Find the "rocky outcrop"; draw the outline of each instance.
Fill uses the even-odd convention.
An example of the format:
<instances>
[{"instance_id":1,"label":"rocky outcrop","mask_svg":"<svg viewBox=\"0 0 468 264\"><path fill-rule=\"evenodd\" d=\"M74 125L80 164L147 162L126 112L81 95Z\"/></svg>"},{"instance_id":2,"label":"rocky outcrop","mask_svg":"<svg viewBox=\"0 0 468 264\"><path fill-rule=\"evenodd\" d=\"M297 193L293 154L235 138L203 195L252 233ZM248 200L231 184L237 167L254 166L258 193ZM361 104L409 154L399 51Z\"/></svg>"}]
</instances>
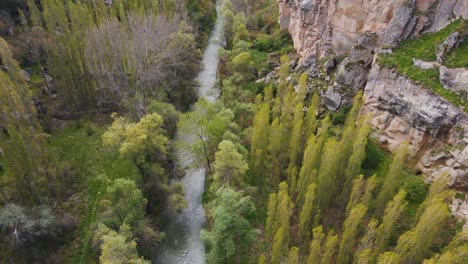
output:
<instances>
[{"instance_id":1,"label":"rocky outcrop","mask_svg":"<svg viewBox=\"0 0 468 264\"><path fill-rule=\"evenodd\" d=\"M389 69L381 69L376 63L370 72L364 92L364 101L363 112L372 114L372 125L379 129L379 139L382 144L392 150L405 142L409 142L412 150L412 154L415 167L423 173L428 181L448 170L451 176L450 185L454 188L468 190L468 115L462 110L436 95L426 88L415 83Z\"/></svg>"},{"instance_id":2,"label":"rocky outcrop","mask_svg":"<svg viewBox=\"0 0 468 264\"><path fill-rule=\"evenodd\" d=\"M441 83L445 89L451 90L461 94L467 97L468 91L468 69L464 68L448 68L442 65L439 69L439 78Z\"/></svg>"},{"instance_id":3,"label":"rocky outcrop","mask_svg":"<svg viewBox=\"0 0 468 264\"><path fill-rule=\"evenodd\" d=\"M334 54L339 55L349 53L359 35L365 32L373 32L379 35L379 45L384 46L394 46L399 40L418 35L426 31L437 31L444 27L456 18L468 18L468 1L464 0L389 0L385 1L367 0L278 0L280 11L280 24L283 29L288 29L292 36L296 50L305 60L310 56L322 57Z\"/></svg>"}]
</instances>

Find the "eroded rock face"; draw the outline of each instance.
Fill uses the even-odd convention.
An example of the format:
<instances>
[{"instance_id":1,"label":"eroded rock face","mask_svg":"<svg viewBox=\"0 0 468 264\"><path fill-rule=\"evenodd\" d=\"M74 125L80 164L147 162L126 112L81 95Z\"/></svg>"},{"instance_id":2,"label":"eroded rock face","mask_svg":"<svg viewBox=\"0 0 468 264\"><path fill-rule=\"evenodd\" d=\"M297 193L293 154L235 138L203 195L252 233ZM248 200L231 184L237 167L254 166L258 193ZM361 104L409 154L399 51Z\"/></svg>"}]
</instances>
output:
<instances>
[{"instance_id":1,"label":"eroded rock face","mask_svg":"<svg viewBox=\"0 0 468 264\"><path fill-rule=\"evenodd\" d=\"M439 78L441 83L445 89L452 90L466 96L468 93L468 69L464 68L448 68L442 65L439 69Z\"/></svg>"},{"instance_id":2,"label":"eroded rock face","mask_svg":"<svg viewBox=\"0 0 468 264\"><path fill-rule=\"evenodd\" d=\"M468 115L462 110L436 95L429 90L388 69L382 69L375 63L368 77L368 81L364 91L364 104L362 109L363 113L372 113L372 125L380 130L380 142L392 151L405 141L410 143L416 167L426 176L427 181L431 181L443 172L448 171L451 176L450 183L451 187L468 191Z\"/></svg>"},{"instance_id":3,"label":"eroded rock face","mask_svg":"<svg viewBox=\"0 0 468 264\"><path fill-rule=\"evenodd\" d=\"M318 57L328 56L332 54L340 55L348 53L358 37L364 32L374 32L380 36L379 42L380 46L394 46L399 40L418 35L426 31L437 31L449 24L454 18L468 18L468 1L464 0L388 0L384 1L370 0L278 0L280 9L280 24L283 29L288 29L292 36L295 48L302 58L307 58L312 55Z\"/></svg>"}]
</instances>

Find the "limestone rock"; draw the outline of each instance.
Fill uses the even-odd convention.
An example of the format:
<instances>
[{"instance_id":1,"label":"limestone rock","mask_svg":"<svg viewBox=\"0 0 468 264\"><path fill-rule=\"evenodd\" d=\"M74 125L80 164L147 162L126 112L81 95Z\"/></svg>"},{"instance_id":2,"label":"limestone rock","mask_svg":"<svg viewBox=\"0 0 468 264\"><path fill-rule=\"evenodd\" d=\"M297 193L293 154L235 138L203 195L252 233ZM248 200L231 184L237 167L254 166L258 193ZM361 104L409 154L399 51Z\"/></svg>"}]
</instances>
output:
<instances>
[{"instance_id":1,"label":"limestone rock","mask_svg":"<svg viewBox=\"0 0 468 264\"><path fill-rule=\"evenodd\" d=\"M445 89L452 90L461 93L468 93L468 69L464 68L448 68L442 65L439 69L439 78L441 83Z\"/></svg>"},{"instance_id":2,"label":"limestone rock","mask_svg":"<svg viewBox=\"0 0 468 264\"><path fill-rule=\"evenodd\" d=\"M360 89L363 88L367 80L368 71L366 67L361 64L354 61L347 56L340 64L338 68L336 75L336 81L338 84L347 86L351 91L356 92Z\"/></svg>"},{"instance_id":3,"label":"limestone rock","mask_svg":"<svg viewBox=\"0 0 468 264\"><path fill-rule=\"evenodd\" d=\"M439 45L437 50L436 53L437 62L442 63L445 59L447 54L453 49L457 47L460 43L460 36L459 32L456 31L451 34Z\"/></svg>"},{"instance_id":4,"label":"limestone rock","mask_svg":"<svg viewBox=\"0 0 468 264\"><path fill-rule=\"evenodd\" d=\"M342 102L342 98L340 93L336 91L336 87L332 86L325 92L325 93L323 96L325 106L330 110L335 111L340 107Z\"/></svg>"},{"instance_id":5,"label":"limestone rock","mask_svg":"<svg viewBox=\"0 0 468 264\"><path fill-rule=\"evenodd\" d=\"M450 185L454 188L468 190L468 139L468 115L461 109L451 104L433 93L428 89L419 85L389 69L381 69L376 63L372 68L368 77L368 81L364 91L362 112L373 114L372 125L381 130L379 139L388 149L393 150L407 140L415 152L413 156L417 164L417 168L425 174L427 181L431 181L443 172L448 170L451 176Z\"/></svg>"},{"instance_id":6,"label":"limestone rock","mask_svg":"<svg viewBox=\"0 0 468 264\"><path fill-rule=\"evenodd\" d=\"M350 53L350 59L361 64L367 67L370 66L373 60L374 55L367 49L363 46L359 45L357 45L353 47Z\"/></svg>"},{"instance_id":7,"label":"limestone rock","mask_svg":"<svg viewBox=\"0 0 468 264\"><path fill-rule=\"evenodd\" d=\"M327 74L330 74L335 67L336 63L335 59L333 58L328 60L327 60L324 65L324 68Z\"/></svg>"},{"instance_id":8,"label":"limestone rock","mask_svg":"<svg viewBox=\"0 0 468 264\"><path fill-rule=\"evenodd\" d=\"M425 70L429 69L433 69L438 65L434 62L427 62L417 59L413 58L413 65L421 69Z\"/></svg>"},{"instance_id":9,"label":"limestone rock","mask_svg":"<svg viewBox=\"0 0 468 264\"><path fill-rule=\"evenodd\" d=\"M415 9L415 0L405 0L397 9L387 26L382 32L379 39L379 44L383 46L389 46L394 47L398 42L401 38L402 34L406 28L412 17L413 13Z\"/></svg>"},{"instance_id":10,"label":"limestone rock","mask_svg":"<svg viewBox=\"0 0 468 264\"><path fill-rule=\"evenodd\" d=\"M296 51L301 55L303 60L310 56L323 57L333 55L341 55L349 53L359 36L366 32L372 33L380 36L379 45L392 46L399 40L416 36L427 31L438 31L456 18L468 18L468 1L464 0L389 0L385 1L369 0L336 0L332 1L316 0L278 0L280 13L280 25L282 29L288 29L292 37Z\"/></svg>"}]
</instances>

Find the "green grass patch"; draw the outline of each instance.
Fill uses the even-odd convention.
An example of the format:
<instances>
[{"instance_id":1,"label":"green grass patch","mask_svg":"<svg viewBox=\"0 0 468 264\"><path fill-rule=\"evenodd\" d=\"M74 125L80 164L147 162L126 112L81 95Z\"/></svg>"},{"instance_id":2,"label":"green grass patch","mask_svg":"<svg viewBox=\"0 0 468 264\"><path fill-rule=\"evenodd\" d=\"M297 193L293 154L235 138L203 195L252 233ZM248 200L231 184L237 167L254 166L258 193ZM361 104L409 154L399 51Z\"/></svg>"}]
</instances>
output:
<instances>
[{"instance_id":1,"label":"green grass patch","mask_svg":"<svg viewBox=\"0 0 468 264\"><path fill-rule=\"evenodd\" d=\"M101 138L107 127L94 125L90 123L81 121L76 121L72 127L53 131L51 136L48 141L49 152L53 161L57 162L57 164L64 164L65 177L71 178L63 181L71 185L67 187L73 189L73 193L78 193L83 190L81 200L79 205L79 227L76 236L81 243L79 252L71 252L75 263L89 263L93 261L89 240L93 234L91 228L96 219L96 209L100 199L100 194L105 191L105 187L101 181L97 180L97 176L101 174L106 174L110 179L119 178L131 178L136 180L136 182L142 182L138 171L132 160L121 158L117 150L108 148L103 146ZM73 207L78 205L71 203L67 206Z\"/></svg>"},{"instance_id":2,"label":"green grass patch","mask_svg":"<svg viewBox=\"0 0 468 264\"><path fill-rule=\"evenodd\" d=\"M451 33L457 30L463 30L465 23L461 20L457 20L438 32L432 33L427 33L416 39L411 39L402 41L399 47L394 49L392 54L381 54L378 59L379 65L386 68L395 68L397 72L430 89L437 94L453 104L462 108L466 111L468 110L468 103L466 99L454 92L446 89L440 84L438 69L423 70L413 65L413 58L420 59L426 61L436 61L436 50L439 44L445 40ZM460 53L466 53L466 51L456 51L463 50L461 46L450 55L452 63L466 63L466 57L462 57L454 59L453 56L461 56Z\"/></svg>"},{"instance_id":3,"label":"green grass patch","mask_svg":"<svg viewBox=\"0 0 468 264\"><path fill-rule=\"evenodd\" d=\"M460 67L467 68L468 68L468 39L465 35L464 41L455 49L449 53L444 63L447 67L456 68Z\"/></svg>"}]
</instances>

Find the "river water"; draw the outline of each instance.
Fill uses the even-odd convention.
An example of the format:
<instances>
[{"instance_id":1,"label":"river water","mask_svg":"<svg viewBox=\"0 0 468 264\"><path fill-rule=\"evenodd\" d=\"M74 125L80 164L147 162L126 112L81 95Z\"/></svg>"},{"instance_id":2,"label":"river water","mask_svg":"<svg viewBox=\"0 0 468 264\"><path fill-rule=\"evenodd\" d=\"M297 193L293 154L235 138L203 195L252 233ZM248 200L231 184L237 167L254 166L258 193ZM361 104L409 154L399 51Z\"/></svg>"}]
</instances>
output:
<instances>
[{"instance_id":1,"label":"river water","mask_svg":"<svg viewBox=\"0 0 468 264\"><path fill-rule=\"evenodd\" d=\"M194 159L193 154L175 144L176 148L176 154L179 165L185 168L192 168L186 170L186 174L181 181L185 187L185 193L188 206L181 214L168 213L169 222L164 232L168 235L156 253L154 264L205 264L205 249L204 244L200 237L200 232L204 226L205 222L205 214L202 202L202 195L204 191L205 174L206 172L204 168L197 168L197 166L191 166ZM208 45L204 53L202 64L203 67L197 78L199 84L198 91L198 96L212 102L216 100L219 93L217 89L217 71L219 59L219 50L223 45L223 23L221 15L218 15L214 28L210 37ZM188 141L192 140L190 136L182 138L178 136L177 140ZM219 10L219 1L218 0L217 10Z\"/></svg>"}]
</instances>

